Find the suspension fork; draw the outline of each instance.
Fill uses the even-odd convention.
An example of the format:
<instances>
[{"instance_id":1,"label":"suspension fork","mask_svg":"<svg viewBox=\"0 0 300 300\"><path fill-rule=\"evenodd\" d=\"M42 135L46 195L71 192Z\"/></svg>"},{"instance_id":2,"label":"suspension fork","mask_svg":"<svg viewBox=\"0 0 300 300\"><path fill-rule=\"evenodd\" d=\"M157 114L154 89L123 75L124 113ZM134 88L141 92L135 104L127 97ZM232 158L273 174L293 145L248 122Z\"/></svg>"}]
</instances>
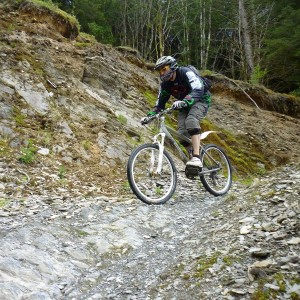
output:
<instances>
[{"instance_id":1,"label":"suspension fork","mask_svg":"<svg viewBox=\"0 0 300 300\"><path fill-rule=\"evenodd\" d=\"M158 161L156 171L154 172L155 154L154 150L152 150L151 157L151 163L150 172L156 174L160 174L162 169L162 164L164 147L165 133L162 132L154 136L154 140L153 142L158 145L159 149Z\"/></svg>"}]
</instances>

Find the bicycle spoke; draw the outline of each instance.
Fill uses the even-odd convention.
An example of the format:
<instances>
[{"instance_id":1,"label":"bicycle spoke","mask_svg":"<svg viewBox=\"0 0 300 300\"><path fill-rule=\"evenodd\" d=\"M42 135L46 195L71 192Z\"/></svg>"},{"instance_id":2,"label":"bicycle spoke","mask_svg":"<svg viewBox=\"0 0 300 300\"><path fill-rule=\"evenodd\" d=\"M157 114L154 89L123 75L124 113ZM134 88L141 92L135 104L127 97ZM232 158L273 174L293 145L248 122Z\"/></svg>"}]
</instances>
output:
<instances>
[{"instance_id":1,"label":"bicycle spoke","mask_svg":"<svg viewBox=\"0 0 300 300\"><path fill-rule=\"evenodd\" d=\"M131 186L136 195L143 201L147 203L159 204L163 203L169 199L175 191L177 179L176 178L176 172L174 164L165 152L162 158L162 164L160 170L158 168L159 151L156 145L149 146L146 145L137 150L133 155L128 166L128 172Z\"/></svg>"},{"instance_id":2,"label":"bicycle spoke","mask_svg":"<svg viewBox=\"0 0 300 300\"><path fill-rule=\"evenodd\" d=\"M205 152L202 153L203 171L210 170L215 170L210 173L202 174L200 178L205 188L211 193L216 196L222 195L226 193L230 189L232 178L231 170L231 166L229 161L226 155L222 149L215 145L209 145L205 148Z\"/></svg>"}]
</instances>

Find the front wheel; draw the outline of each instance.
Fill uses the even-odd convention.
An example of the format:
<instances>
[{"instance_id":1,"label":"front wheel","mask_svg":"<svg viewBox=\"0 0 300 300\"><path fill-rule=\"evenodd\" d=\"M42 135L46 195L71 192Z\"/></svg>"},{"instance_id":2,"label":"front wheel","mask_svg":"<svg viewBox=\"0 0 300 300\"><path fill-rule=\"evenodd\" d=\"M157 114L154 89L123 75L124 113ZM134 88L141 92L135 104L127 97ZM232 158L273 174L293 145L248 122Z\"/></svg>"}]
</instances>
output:
<instances>
[{"instance_id":1,"label":"front wheel","mask_svg":"<svg viewBox=\"0 0 300 300\"><path fill-rule=\"evenodd\" d=\"M148 204L163 204L172 197L176 189L177 181L177 173L174 162L169 154L165 151L163 151L161 165L159 168L159 146L155 144L144 144L135 149L130 156L127 165L127 175L130 186L135 195L144 202Z\"/></svg>"},{"instance_id":2,"label":"front wheel","mask_svg":"<svg viewBox=\"0 0 300 300\"><path fill-rule=\"evenodd\" d=\"M232 182L232 168L229 159L225 153L223 149L216 145L210 144L205 146L201 152L200 157L203 164L202 173L201 171L200 179L203 185L207 191L215 196L220 196L226 194L229 190L231 186Z\"/></svg>"}]
</instances>

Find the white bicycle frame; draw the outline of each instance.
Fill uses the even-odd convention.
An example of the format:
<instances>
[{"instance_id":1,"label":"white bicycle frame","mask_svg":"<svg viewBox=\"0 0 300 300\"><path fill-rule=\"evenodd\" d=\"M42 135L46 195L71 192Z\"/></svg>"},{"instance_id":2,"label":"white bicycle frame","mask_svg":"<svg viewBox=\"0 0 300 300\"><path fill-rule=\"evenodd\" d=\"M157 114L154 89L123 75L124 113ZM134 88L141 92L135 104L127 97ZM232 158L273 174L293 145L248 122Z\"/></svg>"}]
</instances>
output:
<instances>
[{"instance_id":1,"label":"white bicycle frame","mask_svg":"<svg viewBox=\"0 0 300 300\"><path fill-rule=\"evenodd\" d=\"M160 174L162 169L162 164L164 148L165 137L167 137L180 155L180 158L186 163L189 159L187 156L179 146L171 134L172 133L177 136L182 140L186 141L190 144L192 143L191 139L190 139L167 126L166 126L164 122L165 118L164 116L160 116L159 118L160 126L160 132L156 135L153 138L153 143L158 145L159 149L158 161L156 170L153 174ZM151 154L151 162L150 171L152 174L154 170L155 156L154 149ZM215 132L217 131L204 131L200 136L200 141L204 139L211 133ZM207 171L209 172L203 172L205 173L209 173L212 171Z\"/></svg>"}]
</instances>

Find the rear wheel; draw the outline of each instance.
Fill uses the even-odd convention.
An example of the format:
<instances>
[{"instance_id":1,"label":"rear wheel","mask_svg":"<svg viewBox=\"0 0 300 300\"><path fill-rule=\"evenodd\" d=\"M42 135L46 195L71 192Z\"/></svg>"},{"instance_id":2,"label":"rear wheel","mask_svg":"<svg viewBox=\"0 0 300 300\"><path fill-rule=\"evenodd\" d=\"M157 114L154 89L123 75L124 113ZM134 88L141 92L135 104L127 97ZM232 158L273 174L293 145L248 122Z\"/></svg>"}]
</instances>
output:
<instances>
[{"instance_id":1,"label":"rear wheel","mask_svg":"<svg viewBox=\"0 0 300 300\"><path fill-rule=\"evenodd\" d=\"M231 186L232 182L232 168L229 159L225 153L223 149L216 145L210 144L204 147L200 155L201 160L203 164L202 172L205 174L200 174L200 179L203 185L207 191L215 196L220 196L226 194L229 190ZM204 172L212 170L207 173Z\"/></svg>"},{"instance_id":2,"label":"rear wheel","mask_svg":"<svg viewBox=\"0 0 300 300\"><path fill-rule=\"evenodd\" d=\"M155 144L144 144L135 149L130 156L127 165L127 176L131 188L134 193L139 199L148 204L163 204L172 197L176 189L177 181L177 173L174 162L169 154L165 151L163 152L161 169L158 173L159 146Z\"/></svg>"}]
</instances>

